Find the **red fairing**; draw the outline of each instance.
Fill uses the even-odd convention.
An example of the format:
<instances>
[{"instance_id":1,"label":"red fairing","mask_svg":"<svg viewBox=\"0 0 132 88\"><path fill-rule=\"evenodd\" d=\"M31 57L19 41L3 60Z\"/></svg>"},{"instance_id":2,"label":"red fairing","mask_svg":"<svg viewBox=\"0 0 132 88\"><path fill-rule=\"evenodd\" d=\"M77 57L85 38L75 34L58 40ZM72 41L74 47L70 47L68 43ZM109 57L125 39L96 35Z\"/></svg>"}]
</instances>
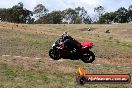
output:
<instances>
[{"instance_id":1,"label":"red fairing","mask_svg":"<svg viewBox=\"0 0 132 88\"><path fill-rule=\"evenodd\" d=\"M94 44L91 42L82 42L81 46L82 44L82 48L85 47L90 47Z\"/></svg>"}]
</instances>

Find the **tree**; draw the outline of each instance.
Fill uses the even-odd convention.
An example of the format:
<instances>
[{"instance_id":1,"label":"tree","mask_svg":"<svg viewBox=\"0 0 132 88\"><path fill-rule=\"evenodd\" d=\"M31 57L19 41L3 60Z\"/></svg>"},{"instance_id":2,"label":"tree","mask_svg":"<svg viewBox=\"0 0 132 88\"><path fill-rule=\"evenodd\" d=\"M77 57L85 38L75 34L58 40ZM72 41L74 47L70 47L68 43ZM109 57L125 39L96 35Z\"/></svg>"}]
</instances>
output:
<instances>
[{"instance_id":1,"label":"tree","mask_svg":"<svg viewBox=\"0 0 132 88\"><path fill-rule=\"evenodd\" d=\"M128 9L128 11L127 15L128 17L127 16L128 21L128 22L132 22L132 5L130 5Z\"/></svg>"},{"instance_id":2,"label":"tree","mask_svg":"<svg viewBox=\"0 0 132 88\"><path fill-rule=\"evenodd\" d=\"M1 21L5 21L17 23L27 23L30 18L31 20L32 12L28 10L23 8L23 3L19 2L21 3L19 3L11 8L5 9L0 9L0 17Z\"/></svg>"},{"instance_id":3,"label":"tree","mask_svg":"<svg viewBox=\"0 0 132 88\"><path fill-rule=\"evenodd\" d=\"M120 7L116 12L115 10L116 15L115 20L115 22L121 23L125 23L128 22L127 17L127 11L128 13L127 9L123 8L125 7Z\"/></svg>"},{"instance_id":4,"label":"tree","mask_svg":"<svg viewBox=\"0 0 132 88\"><path fill-rule=\"evenodd\" d=\"M53 24L61 24L62 22L62 15L61 11L53 11L52 13L51 11L51 15L53 22Z\"/></svg>"},{"instance_id":5,"label":"tree","mask_svg":"<svg viewBox=\"0 0 132 88\"><path fill-rule=\"evenodd\" d=\"M72 23L72 25L75 21L76 13L74 9L69 8L67 9L62 11L63 15L63 20L67 22L69 23L67 24Z\"/></svg>"},{"instance_id":6,"label":"tree","mask_svg":"<svg viewBox=\"0 0 132 88\"><path fill-rule=\"evenodd\" d=\"M86 24L91 24L92 23L92 19L88 16L85 18L84 18L83 22Z\"/></svg>"},{"instance_id":7,"label":"tree","mask_svg":"<svg viewBox=\"0 0 132 88\"><path fill-rule=\"evenodd\" d=\"M63 17L62 16L62 12L60 11L51 11L53 12L49 13L46 15L37 20L35 23L39 23L50 24L61 24L62 22Z\"/></svg>"},{"instance_id":8,"label":"tree","mask_svg":"<svg viewBox=\"0 0 132 88\"><path fill-rule=\"evenodd\" d=\"M31 11L30 11L25 8L23 8L23 4L22 3L18 3L18 5L16 5L11 8L12 10L12 15L11 15L13 19L13 22L22 23L26 23L31 17L33 15Z\"/></svg>"},{"instance_id":9,"label":"tree","mask_svg":"<svg viewBox=\"0 0 132 88\"><path fill-rule=\"evenodd\" d=\"M7 15L6 12L7 14L7 9L2 9L1 7L0 12L0 20L3 21L7 21L7 17L6 19Z\"/></svg>"},{"instance_id":10,"label":"tree","mask_svg":"<svg viewBox=\"0 0 132 88\"><path fill-rule=\"evenodd\" d=\"M104 12L104 7L99 5L100 6L98 6L94 8L94 12L97 12L98 16L97 14L97 20L99 24L101 21L101 19L100 19L103 14L105 11Z\"/></svg>"},{"instance_id":11,"label":"tree","mask_svg":"<svg viewBox=\"0 0 132 88\"><path fill-rule=\"evenodd\" d=\"M83 8L85 7L79 7L75 8L75 9L77 16L77 18L75 22L76 23L81 23L79 24L84 23L84 20L87 16L88 18L87 13L87 11Z\"/></svg>"},{"instance_id":12,"label":"tree","mask_svg":"<svg viewBox=\"0 0 132 88\"><path fill-rule=\"evenodd\" d=\"M69 23L74 24L79 24L87 22L86 21L87 20L88 22L89 17L86 10L85 11L84 7L78 7L74 9L69 8L65 10L61 11L63 12L63 19L65 24L67 21L68 25ZM85 22L83 21L85 20ZM90 20L89 19L89 21L90 21Z\"/></svg>"},{"instance_id":13,"label":"tree","mask_svg":"<svg viewBox=\"0 0 132 88\"><path fill-rule=\"evenodd\" d=\"M100 19L100 23L107 23L107 24L111 23L115 21L116 14L114 12L110 12L110 13L107 12L101 16Z\"/></svg>"},{"instance_id":14,"label":"tree","mask_svg":"<svg viewBox=\"0 0 132 88\"><path fill-rule=\"evenodd\" d=\"M47 14L48 10L49 9L45 9L47 8L42 4L38 4L34 9L33 12L34 16L35 14L37 18L39 18Z\"/></svg>"},{"instance_id":15,"label":"tree","mask_svg":"<svg viewBox=\"0 0 132 88\"><path fill-rule=\"evenodd\" d=\"M24 6L22 2L19 2L18 5L19 7L23 8L23 6Z\"/></svg>"}]
</instances>

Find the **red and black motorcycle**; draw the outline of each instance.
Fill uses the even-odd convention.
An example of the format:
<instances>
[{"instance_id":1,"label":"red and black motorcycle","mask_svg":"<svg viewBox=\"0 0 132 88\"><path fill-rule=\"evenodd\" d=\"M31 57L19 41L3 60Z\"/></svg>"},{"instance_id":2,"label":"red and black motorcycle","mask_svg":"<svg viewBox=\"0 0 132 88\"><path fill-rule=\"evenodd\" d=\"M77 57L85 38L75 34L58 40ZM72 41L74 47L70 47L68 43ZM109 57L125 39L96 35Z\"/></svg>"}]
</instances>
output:
<instances>
[{"instance_id":1,"label":"red and black motorcycle","mask_svg":"<svg viewBox=\"0 0 132 88\"><path fill-rule=\"evenodd\" d=\"M62 44L64 43L60 44L60 40L59 39L53 43L52 47L53 48L49 50L49 56L54 60L58 60L62 58L65 59L77 60L81 59L83 62L87 63L91 63L95 60L95 56L93 52L89 50L93 47L93 43L91 42L84 42L80 43L81 45L80 49L76 50L78 49L75 48L70 51L65 48L64 49L64 44Z\"/></svg>"}]
</instances>

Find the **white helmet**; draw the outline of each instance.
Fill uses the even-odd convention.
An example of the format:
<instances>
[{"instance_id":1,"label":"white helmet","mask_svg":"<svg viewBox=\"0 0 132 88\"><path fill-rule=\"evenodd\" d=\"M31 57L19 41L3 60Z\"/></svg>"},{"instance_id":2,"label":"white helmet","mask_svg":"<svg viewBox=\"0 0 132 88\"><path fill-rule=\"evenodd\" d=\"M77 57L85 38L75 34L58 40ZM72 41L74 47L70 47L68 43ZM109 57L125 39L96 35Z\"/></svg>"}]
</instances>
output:
<instances>
[{"instance_id":1,"label":"white helmet","mask_svg":"<svg viewBox=\"0 0 132 88\"><path fill-rule=\"evenodd\" d=\"M68 33L67 32L63 32L62 37L64 37L68 36Z\"/></svg>"}]
</instances>

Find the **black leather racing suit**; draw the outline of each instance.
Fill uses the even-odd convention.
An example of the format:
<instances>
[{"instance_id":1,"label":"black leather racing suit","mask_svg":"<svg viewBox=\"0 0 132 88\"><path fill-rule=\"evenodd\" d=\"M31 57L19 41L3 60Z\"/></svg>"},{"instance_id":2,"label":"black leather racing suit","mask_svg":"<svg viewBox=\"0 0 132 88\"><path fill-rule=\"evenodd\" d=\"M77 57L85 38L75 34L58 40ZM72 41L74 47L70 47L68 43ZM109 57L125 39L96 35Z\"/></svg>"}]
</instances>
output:
<instances>
[{"instance_id":1,"label":"black leather racing suit","mask_svg":"<svg viewBox=\"0 0 132 88\"><path fill-rule=\"evenodd\" d=\"M74 50L79 51L81 47L81 44L73 38L71 36L67 36L63 38L62 42L64 42L64 48L69 52L73 51Z\"/></svg>"}]
</instances>

